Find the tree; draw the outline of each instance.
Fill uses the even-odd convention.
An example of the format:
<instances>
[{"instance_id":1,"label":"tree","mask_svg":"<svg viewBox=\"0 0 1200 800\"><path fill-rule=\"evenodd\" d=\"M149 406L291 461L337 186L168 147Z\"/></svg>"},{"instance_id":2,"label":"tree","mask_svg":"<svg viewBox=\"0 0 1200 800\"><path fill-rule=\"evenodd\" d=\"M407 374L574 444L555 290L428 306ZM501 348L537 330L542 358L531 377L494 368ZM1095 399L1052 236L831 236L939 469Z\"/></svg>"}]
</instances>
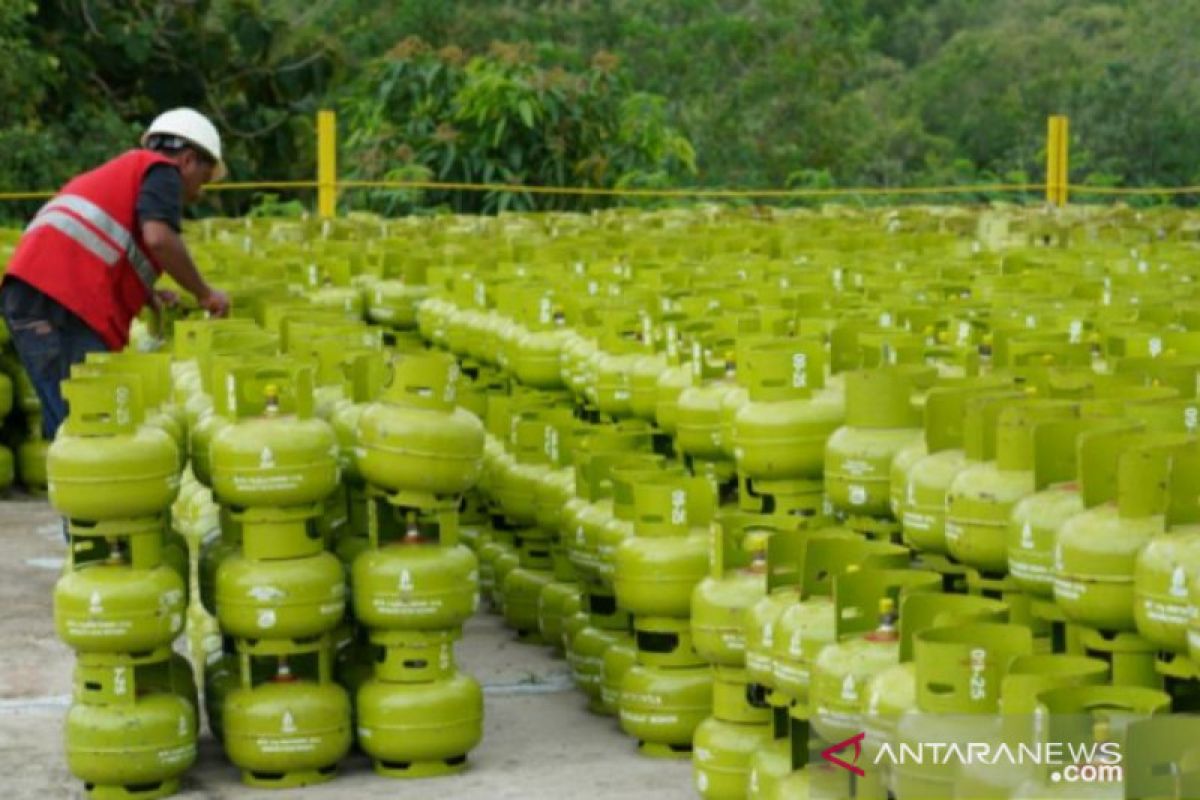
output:
<instances>
[{"instance_id":1,"label":"tree","mask_svg":"<svg viewBox=\"0 0 1200 800\"><path fill-rule=\"evenodd\" d=\"M618 59L608 52L597 52L586 70L578 72L543 65L529 46L493 43L486 54L472 55L452 45L436 49L412 36L369 65L348 88L341 104L346 131L345 158L353 178L372 180L422 177L436 181L582 187L638 186L681 177L695 170L693 147L668 122L663 98L633 91L618 70ZM494 190L483 193L431 191L424 199L433 205L448 204L457 211L486 212L577 207L598 204L595 198ZM409 193L382 191L367 196L368 206L393 213L416 199Z\"/></svg>"}]
</instances>

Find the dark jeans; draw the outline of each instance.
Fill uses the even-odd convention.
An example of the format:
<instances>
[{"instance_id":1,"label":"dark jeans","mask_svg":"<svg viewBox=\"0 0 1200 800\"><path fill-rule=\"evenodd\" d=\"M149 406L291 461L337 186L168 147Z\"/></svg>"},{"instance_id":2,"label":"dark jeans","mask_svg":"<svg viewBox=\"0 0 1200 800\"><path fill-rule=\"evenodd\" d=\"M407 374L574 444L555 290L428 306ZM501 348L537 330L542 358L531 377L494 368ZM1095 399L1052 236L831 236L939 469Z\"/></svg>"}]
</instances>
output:
<instances>
[{"instance_id":1,"label":"dark jeans","mask_svg":"<svg viewBox=\"0 0 1200 800\"><path fill-rule=\"evenodd\" d=\"M7 277L0 288L0 309L10 330L14 347L33 384L42 406L42 432L47 441L51 440L67 414L67 407L61 392L60 383L69 377L71 365L83 361L87 353L109 350L102 339L76 316L47 295L20 280Z\"/></svg>"}]
</instances>

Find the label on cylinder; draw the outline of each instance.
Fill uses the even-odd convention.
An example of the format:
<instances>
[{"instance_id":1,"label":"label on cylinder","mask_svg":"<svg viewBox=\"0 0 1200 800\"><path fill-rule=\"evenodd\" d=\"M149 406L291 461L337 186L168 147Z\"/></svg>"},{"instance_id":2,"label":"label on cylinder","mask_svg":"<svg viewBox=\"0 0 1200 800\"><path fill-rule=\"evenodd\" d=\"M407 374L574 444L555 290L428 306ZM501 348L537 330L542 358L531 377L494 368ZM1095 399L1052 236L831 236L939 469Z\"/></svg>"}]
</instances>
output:
<instances>
[{"instance_id":1,"label":"label on cylinder","mask_svg":"<svg viewBox=\"0 0 1200 800\"><path fill-rule=\"evenodd\" d=\"M80 619L68 619L66 625L68 634L73 637L79 636L86 637L105 637L126 635L132 628L132 620Z\"/></svg>"},{"instance_id":2,"label":"label on cylinder","mask_svg":"<svg viewBox=\"0 0 1200 800\"><path fill-rule=\"evenodd\" d=\"M875 464L868 461L857 459L848 459L841 463L842 472L852 476L866 476L873 475L878 471Z\"/></svg>"},{"instance_id":3,"label":"label on cylinder","mask_svg":"<svg viewBox=\"0 0 1200 800\"><path fill-rule=\"evenodd\" d=\"M294 753L313 752L321 743L321 737L260 737L255 740L255 745L262 753Z\"/></svg>"},{"instance_id":4,"label":"label on cylinder","mask_svg":"<svg viewBox=\"0 0 1200 800\"><path fill-rule=\"evenodd\" d=\"M158 759L161 764L169 766L184 765L191 763L195 759L196 753L196 744L193 742L188 744L180 745L175 747L162 749L157 752Z\"/></svg>"},{"instance_id":5,"label":"label on cylinder","mask_svg":"<svg viewBox=\"0 0 1200 800\"><path fill-rule=\"evenodd\" d=\"M1088 589L1087 585L1081 582L1068 579L1061 577L1054 578L1054 587L1055 599L1062 600L1076 601L1080 599L1087 593Z\"/></svg>"},{"instance_id":6,"label":"label on cylinder","mask_svg":"<svg viewBox=\"0 0 1200 800\"><path fill-rule=\"evenodd\" d=\"M427 599L375 596L372 602L372 607L377 613L387 616L426 616L440 613L443 609L443 603L435 599Z\"/></svg>"},{"instance_id":7,"label":"label on cylinder","mask_svg":"<svg viewBox=\"0 0 1200 800\"><path fill-rule=\"evenodd\" d=\"M810 681L810 671L808 667L796 667L782 663L775 663L775 672L777 679L781 679L789 681L801 686L807 686Z\"/></svg>"},{"instance_id":8,"label":"label on cylinder","mask_svg":"<svg viewBox=\"0 0 1200 800\"><path fill-rule=\"evenodd\" d=\"M902 520L904 528L923 532L928 531L933 527L935 520L935 515L906 510L903 514Z\"/></svg>"},{"instance_id":9,"label":"label on cylinder","mask_svg":"<svg viewBox=\"0 0 1200 800\"><path fill-rule=\"evenodd\" d=\"M1033 562L1029 562L1010 558L1009 563L1010 574L1014 577L1028 582L1050 584L1054 582L1053 573L1049 566Z\"/></svg>"},{"instance_id":10,"label":"label on cylinder","mask_svg":"<svg viewBox=\"0 0 1200 800\"><path fill-rule=\"evenodd\" d=\"M632 711L622 708L620 711L620 718L625 721L635 724L672 725L676 725L680 723L680 719L678 714L657 712L647 713Z\"/></svg>"},{"instance_id":11,"label":"label on cylinder","mask_svg":"<svg viewBox=\"0 0 1200 800\"><path fill-rule=\"evenodd\" d=\"M1170 602L1164 602L1145 598L1142 602L1142 609L1148 619L1152 621L1174 625L1182 626L1187 624L1190 616L1189 607L1185 604Z\"/></svg>"},{"instance_id":12,"label":"label on cylinder","mask_svg":"<svg viewBox=\"0 0 1200 800\"><path fill-rule=\"evenodd\" d=\"M270 475L248 475L234 474L233 483L237 491L250 493L286 491L295 489L303 485L303 475L294 473L285 473Z\"/></svg>"}]
</instances>

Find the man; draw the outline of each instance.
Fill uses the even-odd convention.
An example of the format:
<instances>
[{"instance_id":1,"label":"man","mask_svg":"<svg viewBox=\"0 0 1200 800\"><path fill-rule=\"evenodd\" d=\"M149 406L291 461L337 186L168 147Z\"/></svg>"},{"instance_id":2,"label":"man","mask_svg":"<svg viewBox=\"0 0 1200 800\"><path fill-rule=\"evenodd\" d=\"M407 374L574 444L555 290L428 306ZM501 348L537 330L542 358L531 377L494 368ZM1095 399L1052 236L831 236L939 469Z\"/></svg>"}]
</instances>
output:
<instances>
[{"instance_id":1,"label":"man","mask_svg":"<svg viewBox=\"0 0 1200 800\"><path fill-rule=\"evenodd\" d=\"M225 176L219 133L209 120L193 109L179 108L158 116L141 139L142 148L131 150L67 183L38 213L23 234L8 265L0 291L0 308L12 335L13 344L41 400L43 435L52 440L67 411L59 383L69 376L71 365L83 360L88 352L124 349L132 320L147 303L174 302L173 294L153 290L156 279L164 270L214 317L228 314L229 299L204 281L180 235L182 206L198 199L204 184Z\"/></svg>"}]
</instances>

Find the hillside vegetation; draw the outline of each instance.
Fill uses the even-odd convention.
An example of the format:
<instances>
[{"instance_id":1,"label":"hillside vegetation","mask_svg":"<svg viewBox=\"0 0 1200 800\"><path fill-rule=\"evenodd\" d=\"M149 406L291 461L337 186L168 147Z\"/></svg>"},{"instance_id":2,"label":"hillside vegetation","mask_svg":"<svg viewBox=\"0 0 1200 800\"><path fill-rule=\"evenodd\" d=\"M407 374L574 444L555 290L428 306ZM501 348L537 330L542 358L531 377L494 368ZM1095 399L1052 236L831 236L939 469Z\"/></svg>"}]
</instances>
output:
<instances>
[{"instance_id":1,"label":"hillside vegetation","mask_svg":"<svg viewBox=\"0 0 1200 800\"><path fill-rule=\"evenodd\" d=\"M1046 115L1071 115L1073 181L1100 185L1184 185L1200 183L1200 142L1191 125L1200 108L1200 52L1193 46L1200 0L395 0L129 0L41 0L0 4L0 186L9 189L46 188L129 144L159 108L193 104L214 115L228 137L230 168L237 179L309 178L314 157L312 112L325 105L341 109L343 174L572 185L869 186L1041 180ZM397 213L430 204L485 211L533 206L534 198L504 194L470 199L444 194L378 193L356 198ZM243 210L249 196L220 198L225 211ZM580 200L536 201L560 208Z\"/></svg>"}]
</instances>

